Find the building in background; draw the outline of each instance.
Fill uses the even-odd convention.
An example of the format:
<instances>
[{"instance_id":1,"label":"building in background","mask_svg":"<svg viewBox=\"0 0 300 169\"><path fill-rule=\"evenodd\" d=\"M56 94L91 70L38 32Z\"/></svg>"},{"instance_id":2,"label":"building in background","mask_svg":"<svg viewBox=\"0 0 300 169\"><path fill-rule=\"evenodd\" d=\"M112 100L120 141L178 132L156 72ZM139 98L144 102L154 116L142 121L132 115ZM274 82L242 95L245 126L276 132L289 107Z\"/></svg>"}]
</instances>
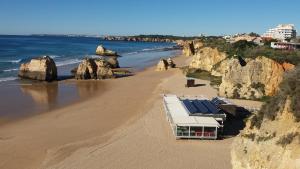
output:
<instances>
[{"instance_id":1,"label":"building in background","mask_svg":"<svg viewBox=\"0 0 300 169\"><path fill-rule=\"evenodd\" d=\"M274 28L270 29L261 37L265 38L276 39L282 41L286 41L291 39L296 38L297 32L296 34L296 30L294 24L281 24Z\"/></svg>"}]
</instances>

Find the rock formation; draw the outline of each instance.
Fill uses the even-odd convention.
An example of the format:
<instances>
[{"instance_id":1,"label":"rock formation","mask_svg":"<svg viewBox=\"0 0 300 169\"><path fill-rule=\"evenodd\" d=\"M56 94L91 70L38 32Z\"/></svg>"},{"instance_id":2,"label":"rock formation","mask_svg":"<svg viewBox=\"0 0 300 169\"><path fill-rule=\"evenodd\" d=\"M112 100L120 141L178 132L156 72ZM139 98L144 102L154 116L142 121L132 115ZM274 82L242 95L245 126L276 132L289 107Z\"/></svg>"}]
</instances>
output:
<instances>
[{"instance_id":1,"label":"rock formation","mask_svg":"<svg viewBox=\"0 0 300 169\"><path fill-rule=\"evenodd\" d=\"M94 60L94 59L89 58L85 58L79 65L77 69L77 71L75 75L75 78L78 79L96 79L97 77L97 66Z\"/></svg>"},{"instance_id":2,"label":"rock formation","mask_svg":"<svg viewBox=\"0 0 300 169\"><path fill-rule=\"evenodd\" d=\"M168 69L173 68L177 67L176 66L176 64L174 64L173 60L170 58L167 59Z\"/></svg>"},{"instance_id":3,"label":"rock formation","mask_svg":"<svg viewBox=\"0 0 300 169\"><path fill-rule=\"evenodd\" d=\"M84 79L82 80L89 79L102 79L115 78L114 73L112 69L112 65L105 59L96 59L86 58L80 63L77 69L75 76L76 79Z\"/></svg>"},{"instance_id":4,"label":"rock formation","mask_svg":"<svg viewBox=\"0 0 300 169\"><path fill-rule=\"evenodd\" d=\"M168 60L164 59L161 59L157 65L156 71L165 71L172 68L175 68L176 64L174 64L173 60L170 58L166 59Z\"/></svg>"},{"instance_id":5,"label":"rock formation","mask_svg":"<svg viewBox=\"0 0 300 169\"><path fill-rule=\"evenodd\" d=\"M105 60L109 63L111 68L120 68L119 63L117 59L117 57L113 56L111 57L105 57Z\"/></svg>"},{"instance_id":6,"label":"rock formation","mask_svg":"<svg viewBox=\"0 0 300 169\"><path fill-rule=\"evenodd\" d=\"M117 52L113 51L107 49L101 45L99 45L96 50L96 54L98 55L105 56L118 56Z\"/></svg>"},{"instance_id":7,"label":"rock formation","mask_svg":"<svg viewBox=\"0 0 300 169\"><path fill-rule=\"evenodd\" d=\"M260 98L264 96L273 96L276 92L281 81L282 81L283 75L285 71L284 67L280 64L273 60L265 57L258 57L255 59L247 59L246 62L247 62L245 66L241 66L239 59L231 59L226 61L229 62L225 65L229 66L226 68L222 78L222 82L219 88L219 92L220 96L230 97L237 98L244 98L251 99Z\"/></svg>"},{"instance_id":8,"label":"rock formation","mask_svg":"<svg viewBox=\"0 0 300 169\"><path fill-rule=\"evenodd\" d=\"M225 53L221 52L219 52L217 48L204 47L198 51L197 52L194 56L189 66L191 68L199 69L211 72L214 66L222 61L227 57Z\"/></svg>"},{"instance_id":9,"label":"rock formation","mask_svg":"<svg viewBox=\"0 0 300 169\"><path fill-rule=\"evenodd\" d=\"M261 111L254 114L247 121L245 129L235 138L232 147L231 155L232 159L232 165L233 169L300 169L300 140L299 105L297 109L297 101L292 98L299 98L300 94L297 90L297 86L300 86L299 71L297 73L292 73L291 80L288 81L284 80L282 87L279 92L271 101L264 105Z\"/></svg>"},{"instance_id":10,"label":"rock formation","mask_svg":"<svg viewBox=\"0 0 300 169\"><path fill-rule=\"evenodd\" d=\"M157 65L156 71L166 71L168 68L168 64L167 60L163 59L160 59L159 63Z\"/></svg>"},{"instance_id":11,"label":"rock formation","mask_svg":"<svg viewBox=\"0 0 300 169\"><path fill-rule=\"evenodd\" d=\"M18 76L22 78L32 79L33 80L48 81L52 81L57 79L57 68L55 63L52 58L51 58L48 56L44 56L42 57L36 58L27 63L21 64Z\"/></svg>"},{"instance_id":12,"label":"rock formation","mask_svg":"<svg viewBox=\"0 0 300 169\"><path fill-rule=\"evenodd\" d=\"M193 56L195 53L194 45L193 41L186 41L183 47L183 54L186 56Z\"/></svg>"}]
</instances>

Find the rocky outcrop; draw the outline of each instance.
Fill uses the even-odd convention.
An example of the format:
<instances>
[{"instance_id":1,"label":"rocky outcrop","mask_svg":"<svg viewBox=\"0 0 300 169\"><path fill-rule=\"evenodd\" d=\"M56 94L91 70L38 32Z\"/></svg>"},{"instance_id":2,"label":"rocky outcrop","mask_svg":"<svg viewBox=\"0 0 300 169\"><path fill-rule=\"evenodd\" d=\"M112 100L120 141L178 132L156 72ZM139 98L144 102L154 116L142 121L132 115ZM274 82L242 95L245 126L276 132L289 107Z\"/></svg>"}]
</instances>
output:
<instances>
[{"instance_id":1,"label":"rocky outcrop","mask_svg":"<svg viewBox=\"0 0 300 169\"><path fill-rule=\"evenodd\" d=\"M111 68L120 68L119 63L117 59L118 58L113 56L111 57L106 57L105 60L109 63Z\"/></svg>"},{"instance_id":2,"label":"rocky outcrop","mask_svg":"<svg viewBox=\"0 0 300 169\"><path fill-rule=\"evenodd\" d=\"M193 41L186 41L183 46L183 55L188 56L193 56L195 53L194 45Z\"/></svg>"},{"instance_id":3,"label":"rocky outcrop","mask_svg":"<svg viewBox=\"0 0 300 169\"><path fill-rule=\"evenodd\" d=\"M22 78L30 79L34 80L47 81L52 81L57 79L57 68L55 63L52 58L51 58L48 56L44 56L42 57L36 58L27 63L21 64L18 76Z\"/></svg>"},{"instance_id":4,"label":"rocky outcrop","mask_svg":"<svg viewBox=\"0 0 300 169\"><path fill-rule=\"evenodd\" d=\"M167 60L163 59L160 59L159 63L157 65L156 71L166 71L168 68L168 64Z\"/></svg>"},{"instance_id":5,"label":"rocky outcrop","mask_svg":"<svg viewBox=\"0 0 300 169\"><path fill-rule=\"evenodd\" d=\"M107 49L101 45L99 45L96 50L96 54L98 55L105 56L118 56L117 52L113 51Z\"/></svg>"},{"instance_id":6,"label":"rocky outcrop","mask_svg":"<svg viewBox=\"0 0 300 169\"><path fill-rule=\"evenodd\" d=\"M104 59L99 59L95 60L95 62L97 66L97 79L104 79L115 78L111 65L111 64Z\"/></svg>"},{"instance_id":7,"label":"rocky outcrop","mask_svg":"<svg viewBox=\"0 0 300 169\"><path fill-rule=\"evenodd\" d=\"M219 88L219 95L232 98L244 98L251 99L260 98L264 96L273 96L276 92L281 81L282 81L283 75L285 71L284 67L280 64L273 60L265 57L258 57L255 59L246 59L246 65L242 67L240 60L236 59L227 60L226 66L229 66L225 70L222 78L222 82Z\"/></svg>"},{"instance_id":8,"label":"rocky outcrop","mask_svg":"<svg viewBox=\"0 0 300 169\"><path fill-rule=\"evenodd\" d=\"M166 59L168 60L165 59L161 59L157 65L156 71L165 71L169 69L174 68L176 67L176 63L175 65L173 61L171 58Z\"/></svg>"},{"instance_id":9,"label":"rocky outcrop","mask_svg":"<svg viewBox=\"0 0 300 169\"><path fill-rule=\"evenodd\" d=\"M78 79L96 79L97 75L97 66L94 60L94 59L89 58L85 58L79 65L77 69L77 71L75 75L75 78Z\"/></svg>"},{"instance_id":10,"label":"rocky outcrop","mask_svg":"<svg viewBox=\"0 0 300 169\"><path fill-rule=\"evenodd\" d=\"M189 65L190 68L205 70L206 71L211 72L214 66L222 61L227 57L225 53L221 52L219 52L217 48L204 47L204 48L199 49L195 55L194 55L192 60L190 64Z\"/></svg>"},{"instance_id":11,"label":"rocky outcrop","mask_svg":"<svg viewBox=\"0 0 300 169\"><path fill-rule=\"evenodd\" d=\"M171 58L169 58L167 59L168 69L173 68L177 67L176 66L176 65Z\"/></svg>"},{"instance_id":12,"label":"rocky outcrop","mask_svg":"<svg viewBox=\"0 0 300 169\"><path fill-rule=\"evenodd\" d=\"M77 79L84 79L82 80L91 79L102 79L113 78L115 77L110 63L104 59L97 59L85 58L79 65L76 72L75 77Z\"/></svg>"},{"instance_id":13,"label":"rocky outcrop","mask_svg":"<svg viewBox=\"0 0 300 169\"><path fill-rule=\"evenodd\" d=\"M275 96L270 102L263 106L262 110L254 114L247 121L245 129L234 139L232 146L231 155L232 159L231 161L233 169L300 169L300 136L299 109L297 109L297 100L293 100L292 98L299 98L299 91L297 94L297 86L299 86L299 75L297 79L297 74L293 74L294 78L282 86L284 92L280 91L280 94Z\"/></svg>"}]
</instances>

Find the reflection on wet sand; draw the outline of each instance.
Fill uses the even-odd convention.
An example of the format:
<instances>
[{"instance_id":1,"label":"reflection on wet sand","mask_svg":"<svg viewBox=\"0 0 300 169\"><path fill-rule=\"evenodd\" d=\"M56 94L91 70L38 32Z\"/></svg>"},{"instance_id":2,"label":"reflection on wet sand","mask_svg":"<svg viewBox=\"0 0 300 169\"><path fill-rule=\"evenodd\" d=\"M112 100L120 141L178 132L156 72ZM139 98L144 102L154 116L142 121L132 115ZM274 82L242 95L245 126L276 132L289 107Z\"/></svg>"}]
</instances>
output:
<instances>
[{"instance_id":1,"label":"reflection on wet sand","mask_svg":"<svg viewBox=\"0 0 300 169\"><path fill-rule=\"evenodd\" d=\"M79 93L80 98L89 98L96 95L100 94L105 91L105 86L103 82L99 81L79 81L77 82L76 83L77 89L78 95Z\"/></svg>"},{"instance_id":2,"label":"reflection on wet sand","mask_svg":"<svg viewBox=\"0 0 300 169\"><path fill-rule=\"evenodd\" d=\"M48 84L41 83L41 84L23 85L21 85L21 91L25 94L29 95L34 101L35 102L39 104L45 104L52 105L56 103L58 94L58 83L54 83Z\"/></svg>"},{"instance_id":3,"label":"reflection on wet sand","mask_svg":"<svg viewBox=\"0 0 300 169\"><path fill-rule=\"evenodd\" d=\"M65 81L49 83L32 82L30 81L15 85L6 85L0 87L0 125L13 120L31 116L37 114L47 112L80 101L92 98L94 96L102 94L106 89L105 85L106 83L102 81L75 81L71 80L69 81Z\"/></svg>"}]
</instances>

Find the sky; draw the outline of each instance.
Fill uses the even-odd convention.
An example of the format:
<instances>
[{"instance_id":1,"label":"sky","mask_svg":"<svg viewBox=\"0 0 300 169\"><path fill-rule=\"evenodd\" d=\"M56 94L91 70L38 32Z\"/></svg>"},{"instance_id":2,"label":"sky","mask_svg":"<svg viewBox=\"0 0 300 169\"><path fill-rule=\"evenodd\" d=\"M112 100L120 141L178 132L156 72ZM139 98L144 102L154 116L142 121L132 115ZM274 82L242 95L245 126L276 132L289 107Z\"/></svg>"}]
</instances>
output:
<instances>
[{"instance_id":1,"label":"sky","mask_svg":"<svg viewBox=\"0 0 300 169\"><path fill-rule=\"evenodd\" d=\"M156 34L188 36L204 34L207 35L223 35L228 34L256 32L260 34L264 33L268 29L274 27L281 23L293 23L300 31L300 0L289 0L288 2L284 0L0 0L0 34L76 34L99 35L123 35Z\"/></svg>"}]
</instances>

